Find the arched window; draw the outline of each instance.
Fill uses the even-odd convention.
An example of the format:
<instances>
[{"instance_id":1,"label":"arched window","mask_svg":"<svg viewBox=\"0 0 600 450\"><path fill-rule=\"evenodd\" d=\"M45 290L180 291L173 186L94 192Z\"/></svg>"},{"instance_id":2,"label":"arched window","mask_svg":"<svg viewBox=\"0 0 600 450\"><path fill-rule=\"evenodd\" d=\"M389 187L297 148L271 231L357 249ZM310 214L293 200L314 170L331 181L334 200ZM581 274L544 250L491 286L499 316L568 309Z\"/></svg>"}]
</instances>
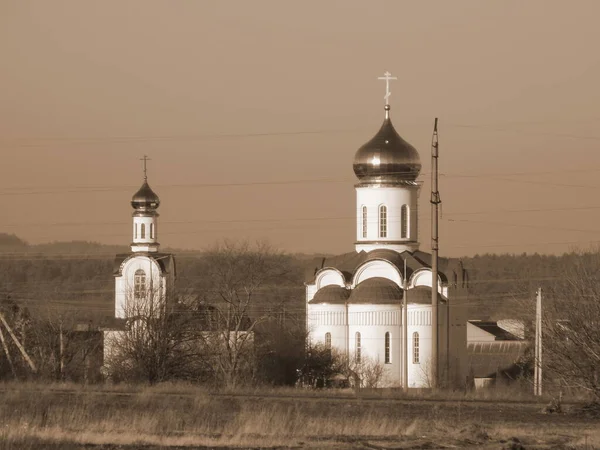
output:
<instances>
[{"instance_id":1,"label":"arched window","mask_svg":"<svg viewBox=\"0 0 600 450\"><path fill-rule=\"evenodd\" d=\"M331 349L331 333L329 332L328 331L325 335L325 346L327 349Z\"/></svg>"},{"instance_id":2,"label":"arched window","mask_svg":"<svg viewBox=\"0 0 600 450\"><path fill-rule=\"evenodd\" d=\"M138 268L134 275L134 299L142 299L146 297L146 275L144 271Z\"/></svg>"},{"instance_id":3,"label":"arched window","mask_svg":"<svg viewBox=\"0 0 600 450\"><path fill-rule=\"evenodd\" d=\"M413 364L419 364L420 359L419 358L419 335L416 331L413 334Z\"/></svg>"},{"instance_id":4,"label":"arched window","mask_svg":"<svg viewBox=\"0 0 600 450\"><path fill-rule=\"evenodd\" d=\"M386 238L387 236L387 208L384 204L379 207L379 237L382 238Z\"/></svg>"},{"instance_id":5,"label":"arched window","mask_svg":"<svg viewBox=\"0 0 600 450\"><path fill-rule=\"evenodd\" d=\"M152 222L150 225L150 239L154 239L154 225Z\"/></svg>"},{"instance_id":6,"label":"arched window","mask_svg":"<svg viewBox=\"0 0 600 450\"><path fill-rule=\"evenodd\" d=\"M140 227L140 235L141 239L145 239L145 224L142 223Z\"/></svg>"},{"instance_id":7,"label":"arched window","mask_svg":"<svg viewBox=\"0 0 600 450\"><path fill-rule=\"evenodd\" d=\"M356 332L355 337L355 362L360 364L361 360L361 336L360 332Z\"/></svg>"},{"instance_id":8,"label":"arched window","mask_svg":"<svg viewBox=\"0 0 600 450\"><path fill-rule=\"evenodd\" d=\"M401 238L408 238L409 236L409 219L410 221L409 213L409 209L408 205L402 205L401 210Z\"/></svg>"},{"instance_id":9,"label":"arched window","mask_svg":"<svg viewBox=\"0 0 600 450\"><path fill-rule=\"evenodd\" d=\"M367 238L367 208L366 206L362 206L362 236L363 238Z\"/></svg>"},{"instance_id":10,"label":"arched window","mask_svg":"<svg viewBox=\"0 0 600 450\"><path fill-rule=\"evenodd\" d=\"M385 363L390 365L391 361L391 336L389 332L385 332Z\"/></svg>"}]
</instances>

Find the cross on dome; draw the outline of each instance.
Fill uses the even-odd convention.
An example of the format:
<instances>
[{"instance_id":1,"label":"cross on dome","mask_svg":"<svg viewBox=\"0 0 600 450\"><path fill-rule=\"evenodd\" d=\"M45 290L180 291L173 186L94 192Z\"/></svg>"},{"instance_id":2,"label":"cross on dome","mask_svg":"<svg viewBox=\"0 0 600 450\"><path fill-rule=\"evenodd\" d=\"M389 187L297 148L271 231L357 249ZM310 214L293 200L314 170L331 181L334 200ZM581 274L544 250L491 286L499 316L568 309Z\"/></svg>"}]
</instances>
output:
<instances>
[{"instance_id":1,"label":"cross on dome","mask_svg":"<svg viewBox=\"0 0 600 450\"><path fill-rule=\"evenodd\" d=\"M384 97L386 107L387 106L389 106L389 98L391 94L390 90L390 86L389 84L390 80L397 80L397 77L392 77L390 72L386 70L383 77L378 77L379 80L385 80L386 82L386 93Z\"/></svg>"},{"instance_id":2,"label":"cross on dome","mask_svg":"<svg viewBox=\"0 0 600 450\"><path fill-rule=\"evenodd\" d=\"M143 165L144 181L147 181L147 161L152 160L146 155L145 155L139 160L143 161Z\"/></svg>"}]
</instances>

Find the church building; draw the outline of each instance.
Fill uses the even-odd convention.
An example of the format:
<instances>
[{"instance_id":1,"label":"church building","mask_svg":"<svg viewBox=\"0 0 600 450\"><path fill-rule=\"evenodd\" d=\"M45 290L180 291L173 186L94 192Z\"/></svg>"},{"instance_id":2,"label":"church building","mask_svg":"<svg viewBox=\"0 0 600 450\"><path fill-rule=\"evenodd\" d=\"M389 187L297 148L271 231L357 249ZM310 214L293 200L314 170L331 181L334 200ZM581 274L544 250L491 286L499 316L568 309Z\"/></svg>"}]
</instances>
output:
<instances>
[{"instance_id":1,"label":"church building","mask_svg":"<svg viewBox=\"0 0 600 450\"><path fill-rule=\"evenodd\" d=\"M316 261L305 280L306 292L307 326L311 343L324 345L345 356L356 368L362 364L377 363L384 366L383 386L392 387L426 388L434 386L463 386L467 373L467 356L466 274L459 260L439 259L438 280L432 280L432 255L419 250L419 202L421 161L418 151L398 134L391 121L389 81L394 78L385 72L386 89L383 124L375 136L356 151L353 166L356 177L356 239L354 252ZM432 342L432 289L437 289L438 313L437 343ZM431 363L437 360L437 380L432 380L435 373Z\"/></svg>"},{"instance_id":2,"label":"church building","mask_svg":"<svg viewBox=\"0 0 600 450\"><path fill-rule=\"evenodd\" d=\"M116 255L114 266L115 288L115 326L105 331L104 346L105 361L110 357L111 342L118 337L121 330L139 320L165 313L169 309L176 274L175 267L175 259L173 254L160 252L158 238L158 209L160 202L158 195L150 188L147 178L146 158L144 155L144 180L142 186L132 197L131 204L133 210L131 253Z\"/></svg>"}]
</instances>

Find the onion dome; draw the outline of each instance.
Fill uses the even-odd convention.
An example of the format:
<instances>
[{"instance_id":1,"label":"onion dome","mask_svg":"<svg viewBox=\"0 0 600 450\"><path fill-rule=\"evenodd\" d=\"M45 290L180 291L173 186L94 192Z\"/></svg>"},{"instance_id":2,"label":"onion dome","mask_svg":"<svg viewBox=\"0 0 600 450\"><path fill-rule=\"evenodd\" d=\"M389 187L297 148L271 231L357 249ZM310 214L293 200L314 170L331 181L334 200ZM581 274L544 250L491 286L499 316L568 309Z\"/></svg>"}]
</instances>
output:
<instances>
[{"instance_id":1,"label":"onion dome","mask_svg":"<svg viewBox=\"0 0 600 450\"><path fill-rule=\"evenodd\" d=\"M350 294L348 290L344 288L337 285L327 285L316 292L313 298L309 302L309 304L317 304L321 303L332 304L345 304Z\"/></svg>"},{"instance_id":2,"label":"onion dome","mask_svg":"<svg viewBox=\"0 0 600 450\"><path fill-rule=\"evenodd\" d=\"M421 168L420 158L416 149L398 134L392 124L389 113L390 106L386 105L384 122L376 135L356 152L353 167L355 173L361 183L391 183L414 182L418 176Z\"/></svg>"},{"instance_id":3,"label":"onion dome","mask_svg":"<svg viewBox=\"0 0 600 450\"><path fill-rule=\"evenodd\" d=\"M151 189L146 180L145 180L143 184L139 190L133 195L131 202L132 207L137 210L142 211L151 211L156 210L159 206L160 202L159 198L155 192Z\"/></svg>"},{"instance_id":4,"label":"onion dome","mask_svg":"<svg viewBox=\"0 0 600 450\"><path fill-rule=\"evenodd\" d=\"M401 302L403 298L403 291L394 281L381 277L373 277L363 281L356 286L349 297L349 303L374 304L396 304Z\"/></svg>"}]
</instances>

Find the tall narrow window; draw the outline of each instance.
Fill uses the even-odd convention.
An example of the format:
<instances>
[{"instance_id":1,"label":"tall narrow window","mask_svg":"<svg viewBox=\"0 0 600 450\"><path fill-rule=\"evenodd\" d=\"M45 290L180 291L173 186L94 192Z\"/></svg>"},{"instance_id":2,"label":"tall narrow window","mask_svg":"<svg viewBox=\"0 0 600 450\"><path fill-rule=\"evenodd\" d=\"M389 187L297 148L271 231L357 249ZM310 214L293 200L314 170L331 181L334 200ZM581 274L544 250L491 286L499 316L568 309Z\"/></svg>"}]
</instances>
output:
<instances>
[{"instance_id":1,"label":"tall narrow window","mask_svg":"<svg viewBox=\"0 0 600 450\"><path fill-rule=\"evenodd\" d=\"M390 365L391 361L391 336L389 332L385 332L385 363Z\"/></svg>"},{"instance_id":2,"label":"tall narrow window","mask_svg":"<svg viewBox=\"0 0 600 450\"><path fill-rule=\"evenodd\" d=\"M136 223L134 223L134 239L137 239L138 237L138 228Z\"/></svg>"},{"instance_id":3,"label":"tall narrow window","mask_svg":"<svg viewBox=\"0 0 600 450\"><path fill-rule=\"evenodd\" d=\"M413 334L413 364L419 364L420 359L419 354L419 335L416 331Z\"/></svg>"},{"instance_id":4,"label":"tall narrow window","mask_svg":"<svg viewBox=\"0 0 600 450\"><path fill-rule=\"evenodd\" d=\"M387 208L384 204L379 207L379 237L382 238L386 238L387 236Z\"/></svg>"},{"instance_id":5,"label":"tall narrow window","mask_svg":"<svg viewBox=\"0 0 600 450\"><path fill-rule=\"evenodd\" d=\"M141 224L140 229L140 237L141 239L145 239L145 224Z\"/></svg>"},{"instance_id":6,"label":"tall narrow window","mask_svg":"<svg viewBox=\"0 0 600 450\"><path fill-rule=\"evenodd\" d=\"M331 349L331 333L327 332L325 335L325 346L327 349Z\"/></svg>"},{"instance_id":7,"label":"tall narrow window","mask_svg":"<svg viewBox=\"0 0 600 450\"><path fill-rule=\"evenodd\" d=\"M360 364L361 360L361 336L360 332L356 332L355 337L355 362Z\"/></svg>"},{"instance_id":8,"label":"tall narrow window","mask_svg":"<svg viewBox=\"0 0 600 450\"><path fill-rule=\"evenodd\" d=\"M364 206L362 208L362 236L363 238L367 238L367 208L368 207Z\"/></svg>"},{"instance_id":9,"label":"tall narrow window","mask_svg":"<svg viewBox=\"0 0 600 450\"><path fill-rule=\"evenodd\" d=\"M134 275L134 299L141 299L145 298L146 294L146 275L144 271L138 268Z\"/></svg>"},{"instance_id":10,"label":"tall narrow window","mask_svg":"<svg viewBox=\"0 0 600 450\"><path fill-rule=\"evenodd\" d=\"M154 226L151 222L150 227L150 239L154 239Z\"/></svg>"},{"instance_id":11,"label":"tall narrow window","mask_svg":"<svg viewBox=\"0 0 600 450\"><path fill-rule=\"evenodd\" d=\"M401 208L401 238L408 238L409 236L409 209L408 205L403 205Z\"/></svg>"}]
</instances>

